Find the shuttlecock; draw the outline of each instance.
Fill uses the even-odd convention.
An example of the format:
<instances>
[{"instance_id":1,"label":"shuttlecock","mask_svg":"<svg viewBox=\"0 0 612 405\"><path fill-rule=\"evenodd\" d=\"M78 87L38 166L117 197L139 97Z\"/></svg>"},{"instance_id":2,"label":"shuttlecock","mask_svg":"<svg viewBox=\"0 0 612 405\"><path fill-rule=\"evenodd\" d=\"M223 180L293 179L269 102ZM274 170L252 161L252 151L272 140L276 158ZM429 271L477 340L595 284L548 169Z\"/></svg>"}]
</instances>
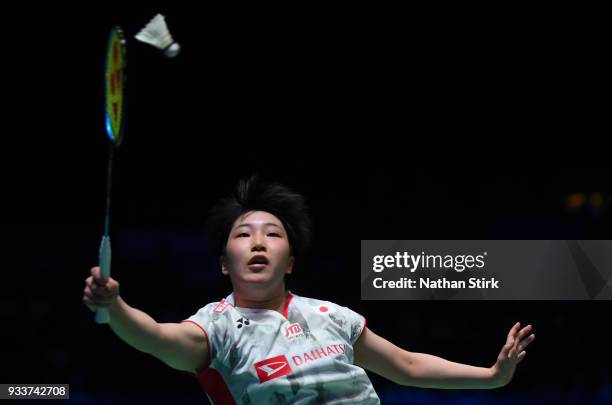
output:
<instances>
[{"instance_id":1,"label":"shuttlecock","mask_svg":"<svg viewBox=\"0 0 612 405\"><path fill-rule=\"evenodd\" d=\"M163 51L165 56L171 58L177 56L180 51L180 45L174 41L167 27L164 16L158 13L146 26L135 35L135 38L140 41L151 45Z\"/></svg>"}]
</instances>

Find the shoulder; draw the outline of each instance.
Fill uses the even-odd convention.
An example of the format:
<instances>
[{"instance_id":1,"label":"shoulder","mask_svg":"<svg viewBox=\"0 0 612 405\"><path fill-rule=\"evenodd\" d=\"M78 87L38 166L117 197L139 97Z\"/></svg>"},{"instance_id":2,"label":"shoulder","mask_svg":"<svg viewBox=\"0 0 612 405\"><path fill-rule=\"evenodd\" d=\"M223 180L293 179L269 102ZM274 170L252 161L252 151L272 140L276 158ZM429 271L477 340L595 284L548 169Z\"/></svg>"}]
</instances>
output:
<instances>
[{"instance_id":1,"label":"shoulder","mask_svg":"<svg viewBox=\"0 0 612 405\"><path fill-rule=\"evenodd\" d=\"M292 301L293 303L297 303L302 305L306 305L314 307L318 305L327 305L331 304L331 302L323 300L312 298L301 296L291 293L292 297Z\"/></svg>"},{"instance_id":2,"label":"shoulder","mask_svg":"<svg viewBox=\"0 0 612 405\"><path fill-rule=\"evenodd\" d=\"M233 308L233 305L224 299L220 300L222 301L212 302L199 309L195 314L187 319L199 323L206 323L215 322L225 319L231 318L230 313Z\"/></svg>"},{"instance_id":3,"label":"shoulder","mask_svg":"<svg viewBox=\"0 0 612 405\"><path fill-rule=\"evenodd\" d=\"M310 309L314 313L318 313L328 315L328 314L340 311L343 307L330 301L306 297L296 295L292 293L292 304L301 309Z\"/></svg>"},{"instance_id":4,"label":"shoulder","mask_svg":"<svg viewBox=\"0 0 612 405\"><path fill-rule=\"evenodd\" d=\"M314 311L325 315L329 315L332 320L337 319L340 317L344 318L346 317L362 319L361 315L358 314L349 308L333 302L331 301L317 299L293 295L292 293L294 302L299 306L306 306L312 308Z\"/></svg>"},{"instance_id":5,"label":"shoulder","mask_svg":"<svg viewBox=\"0 0 612 405\"><path fill-rule=\"evenodd\" d=\"M365 318L361 315L347 307L338 304L330 301L315 299L304 297L294 296L294 299L300 304L309 306L313 311L322 317L317 316L318 319L325 319L325 326L334 330L352 344L359 338L365 328L366 322Z\"/></svg>"},{"instance_id":6,"label":"shoulder","mask_svg":"<svg viewBox=\"0 0 612 405\"><path fill-rule=\"evenodd\" d=\"M192 323L204 332L209 346L209 362L213 361L228 352L229 348L236 337L236 329L234 326L234 319L236 319L235 310L233 305L224 299L220 301L210 303L201 308L193 315L183 322L188 323Z\"/></svg>"}]
</instances>

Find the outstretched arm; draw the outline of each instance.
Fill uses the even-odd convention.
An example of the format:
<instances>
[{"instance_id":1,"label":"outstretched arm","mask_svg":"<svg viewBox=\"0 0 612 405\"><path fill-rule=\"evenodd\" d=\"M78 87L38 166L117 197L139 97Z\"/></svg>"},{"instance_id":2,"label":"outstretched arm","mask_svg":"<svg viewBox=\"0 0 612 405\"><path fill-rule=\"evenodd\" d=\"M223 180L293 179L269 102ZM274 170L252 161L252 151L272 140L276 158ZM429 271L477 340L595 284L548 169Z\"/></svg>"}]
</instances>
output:
<instances>
[{"instance_id":1,"label":"outstretched arm","mask_svg":"<svg viewBox=\"0 0 612 405\"><path fill-rule=\"evenodd\" d=\"M83 300L87 307L94 312L99 308L108 308L110 316L110 327L121 339L136 349L152 355L173 368L185 371L195 372L208 366L208 344L205 335L197 326L190 322L180 323L158 323L146 313L130 306L119 296L119 283L112 278L106 280L101 276L99 266L91 269L91 276L86 279L86 285Z\"/></svg>"},{"instance_id":2,"label":"outstretched arm","mask_svg":"<svg viewBox=\"0 0 612 405\"><path fill-rule=\"evenodd\" d=\"M509 332L506 343L502 349L495 364L489 368L472 366L449 361L442 358L427 354L410 352L400 348L374 333L367 328L354 346L355 364L391 380L399 384L427 388L458 389L478 389L495 388L505 385L512 379L516 366L525 356L524 348L536 338L533 334L525 338L531 329L531 324L519 331L520 326L518 322Z\"/></svg>"}]
</instances>

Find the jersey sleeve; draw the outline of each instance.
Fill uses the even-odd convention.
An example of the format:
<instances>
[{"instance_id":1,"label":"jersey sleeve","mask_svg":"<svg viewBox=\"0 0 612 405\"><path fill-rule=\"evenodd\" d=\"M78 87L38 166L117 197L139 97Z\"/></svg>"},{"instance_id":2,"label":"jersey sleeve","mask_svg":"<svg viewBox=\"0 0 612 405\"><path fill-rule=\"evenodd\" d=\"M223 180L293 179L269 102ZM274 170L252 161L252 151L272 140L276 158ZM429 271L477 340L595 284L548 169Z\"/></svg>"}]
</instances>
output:
<instances>
[{"instance_id":1,"label":"jersey sleeve","mask_svg":"<svg viewBox=\"0 0 612 405\"><path fill-rule=\"evenodd\" d=\"M330 314L330 318L339 326L340 326L346 335L347 340L352 345L357 341L365 329L366 321L365 317L346 307L335 305L335 314Z\"/></svg>"},{"instance_id":2,"label":"jersey sleeve","mask_svg":"<svg viewBox=\"0 0 612 405\"><path fill-rule=\"evenodd\" d=\"M219 335L222 334L222 328L220 322L218 322L218 317L213 310L219 303L210 303L182 322L189 322L193 323L200 328L205 335L207 340L209 351L209 356L210 364L216 358L223 349L222 345L219 341Z\"/></svg>"}]
</instances>

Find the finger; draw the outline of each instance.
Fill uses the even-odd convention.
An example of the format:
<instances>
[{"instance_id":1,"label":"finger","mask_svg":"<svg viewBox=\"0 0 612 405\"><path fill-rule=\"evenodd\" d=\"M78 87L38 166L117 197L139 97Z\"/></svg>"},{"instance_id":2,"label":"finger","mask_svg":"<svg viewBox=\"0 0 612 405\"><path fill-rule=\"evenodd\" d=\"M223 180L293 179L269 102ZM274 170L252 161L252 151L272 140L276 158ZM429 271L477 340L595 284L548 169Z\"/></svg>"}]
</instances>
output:
<instances>
[{"instance_id":1,"label":"finger","mask_svg":"<svg viewBox=\"0 0 612 405\"><path fill-rule=\"evenodd\" d=\"M110 277L109 278L107 282L106 287L107 288L110 290L119 288L119 283L114 279Z\"/></svg>"},{"instance_id":2,"label":"finger","mask_svg":"<svg viewBox=\"0 0 612 405\"><path fill-rule=\"evenodd\" d=\"M86 286L92 293L97 291L102 287L100 287L94 282L92 282L92 283Z\"/></svg>"},{"instance_id":3,"label":"finger","mask_svg":"<svg viewBox=\"0 0 612 405\"><path fill-rule=\"evenodd\" d=\"M111 303L114 299L114 295L109 292L105 292L102 290L94 290L88 286L84 290L84 296L90 299L93 303L98 304L107 304Z\"/></svg>"},{"instance_id":4,"label":"finger","mask_svg":"<svg viewBox=\"0 0 612 405\"><path fill-rule=\"evenodd\" d=\"M103 299L97 299L93 302L97 305L103 307L108 307L112 305L114 300L107 298Z\"/></svg>"},{"instance_id":5,"label":"finger","mask_svg":"<svg viewBox=\"0 0 612 405\"><path fill-rule=\"evenodd\" d=\"M111 293L108 289L100 287L98 287L94 289L91 289L93 297L98 300L103 300L108 299L113 297L113 293Z\"/></svg>"},{"instance_id":6,"label":"finger","mask_svg":"<svg viewBox=\"0 0 612 405\"><path fill-rule=\"evenodd\" d=\"M502 347L502 355L503 353L504 357L508 357L507 356L509 352L512 348L512 345L508 343Z\"/></svg>"},{"instance_id":7,"label":"finger","mask_svg":"<svg viewBox=\"0 0 612 405\"><path fill-rule=\"evenodd\" d=\"M517 332L520 327L520 322L517 322L510 330L507 337L507 342L510 343L510 341L513 341Z\"/></svg>"},{"instance_id":8,"label":"finger","mask_svg":"<svg viewBox=\"0 0 612 405\"><path fill-rule=\"evenodd\" d=\"M509 345L511 349L515 344L516 339L512 336L508 336L506 343L506 345Z\"/></svg>"},{"instance_id":9,"label":"finger","mask_svg":"<svg viewBox=\"0 0 612 405\"><path fill-rule=\"evenodd\" d=\"M102 293L107 293L111 291L111 289L108 284L108 283L101 285L95 282L94 282L89 285L92 291Z\"/></svg>"},{"instance_id":10,"label":"finger","mask_svg":"<svg viewBox=\"0 0 612 405\"><path fill-rule=\"evenodd\" d=\"M91 292L92 291L88 290L84 292L83 299L86 304L88 304L95 308L96 307L100 304L99 299L94 296Z\"/></svg>"},{"instance_id":11,"label":"finger","mask_svg":"<svg viewBox=\"0 0 612 405\"><path fill-rule=\"evenodd\" d=\"M527 333L532 329L531 325L529 325L519 331L517 330L512 342L513 347L516 352L519 353L521 352L521 349L519 349L519 346L524 338L526 333Z\"/></svg>"},{"instance_id":12,"label":"finger","mask_svg":"<svg viewBox=\"0 0 612 405\"><path fill-rule=\"evenodd\" d=\"M91 299L91 297L85 296L84 295L83 300L85 304L90 310L95 312L96 311L100 308L108 308L112 305L112 301L105 300L103 301Z\"/></svg>"},{"instance_id":13,"label":"finger","mask_svg":"<svg viewBox=\"0 0 612 405\"><path fill-rule=\"evenodd\" d=\"M102 274L99 266L98 266L91 268L91 273L95 282L99 285L103 286L105 285L107 281Z\"/></svg>"},{"instance_id":14,"label":"finger","mask_svg":"<svg viewBox=\"0 0 612 405\"><path fill-rule=\"evenodd\" d=\"M518 321L513 327L512 329L513 333L513 337L516 338L518 335L521 325L520 321L519 323Z\"/></svg>"},{"instance_id":15,"label":"finger","mask_svg":"<svg viewBox=\"0 0 612 405\"><path fill-rule=\"evenodd\" d=\"M518 356L518 361L516 362L521 362L526 355L526 351L522 351Z\"/></svg>"},{"instance_id":16,"label":"finger","mask_svg":"<svg viewBox=\"0 0 612 405\"><path fill-rule=\"evenodd\" d=\"M101 274L99 278L94 278L94 284L95 284L99 287L103 288L107 286L107 284L108 280L104 279L104 278Z\"/></svg>"},{"instance_id":17,"label":"finger","mask_svg":"<svg viewBox=\"0 0 612 405\"><path fill-rule=\"evenodd\" d=\"M96 308L92 301L87 297L83 297L83 301L84 303L90 311L95 312L96 310Z\"/></svg>"},{"instance_id":18,"label":"finger","mask_svg":"<svg viewBox=\"0 0 612 405\"><path fill-rule=\"evenodd\" d=\"M88 300L88 302L95 306L96 305L97 305L98 298L94 296L92 292L89 289L84 292L83 298Z\"/></svg>"},{"instance_id":19,"label":"finger","mask_svg":"<svg viewBox=\"0 0 612 405\"><path fill-rule=\"evenodd\" d=\"M107 282L107 280L101 275L103 274L99 274L99 275L94 277L94 283L102 287L106 286Z\"/></svg>"},{"instance_id":20,"label":"finger","mask_svg":"<svg viewBox=\"0 0 612 405\"><path fill-rule=\"evenodd\" d=\"M518 346L517 350L520 352L522 352L535 338L535 334L533 334L523 340Z\"/></svg>"},{"instance_id":21,"label":"finger","mask_svg":"<svg viewBox=\"0 0 612 405\"><path fill-rule=\"evenodd\" d=\"M524 338L533 328L532 329L532 325L529 325L520 330L520 331L518 335L518 339L520 340Z\"/></svg>"},{"instance_id":22,"label":"finger","mask_svg":"<svg viewBox=\"0 0 612 405\"><path fill-rule=\"evenodd\" d=\"M111 298L101 298L97 297L87 294L85 294L83 298L87 300L87 302L94 306L95 307L107 307L113 304L113 299Z\"/></svg>"}]
</instances>

